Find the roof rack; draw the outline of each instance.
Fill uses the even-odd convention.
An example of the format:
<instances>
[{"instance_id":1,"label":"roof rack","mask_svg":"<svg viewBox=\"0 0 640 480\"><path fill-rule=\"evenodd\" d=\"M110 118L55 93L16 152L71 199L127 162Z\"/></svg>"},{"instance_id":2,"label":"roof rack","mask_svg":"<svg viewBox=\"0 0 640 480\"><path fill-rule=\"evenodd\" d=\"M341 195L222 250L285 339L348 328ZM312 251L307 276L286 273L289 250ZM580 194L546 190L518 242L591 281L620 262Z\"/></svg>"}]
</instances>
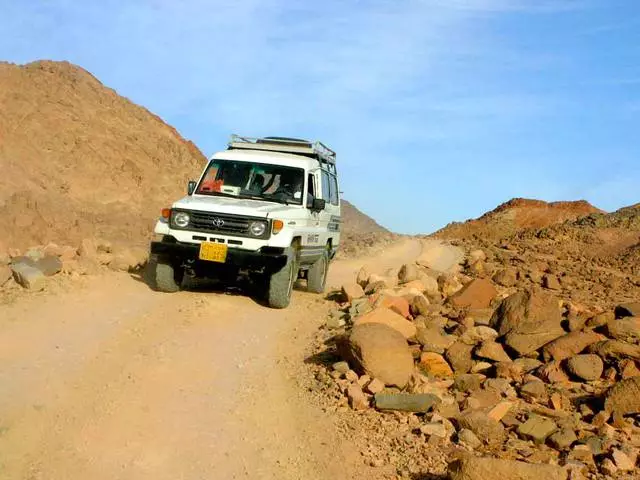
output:
<instances>
[{"instance_id":1,"label":"roof rack","mask_svg":"<svg viewBox=\"0 0 640 480\"><path fill-rule=\"evenodd\" d=\"M233 134L228 144L228 149L242 149L261 150L296 154L318 159L320 161L335 166L336 160L336 153L325 145L318 141L312 142L300 139L284 137L271 137L257 138L245 137Z\"/></svg>"}]
</instances>

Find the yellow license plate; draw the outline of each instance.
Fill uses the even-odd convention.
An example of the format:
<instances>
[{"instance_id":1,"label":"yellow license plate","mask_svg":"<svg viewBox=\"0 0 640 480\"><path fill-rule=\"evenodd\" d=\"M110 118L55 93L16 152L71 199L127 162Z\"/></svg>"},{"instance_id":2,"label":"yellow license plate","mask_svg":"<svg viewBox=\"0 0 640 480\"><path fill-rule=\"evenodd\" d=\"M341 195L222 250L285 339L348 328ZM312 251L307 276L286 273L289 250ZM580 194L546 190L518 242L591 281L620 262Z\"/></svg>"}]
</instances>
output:
<instances>
[{"instance_id":1,"label":"yellow license plate","mask_svg":"<svg viewBox=\"0 0 640 480\"><path fill-rule=\"evenodd\" d=\"M221 263L225 263L228 249L226 244L215 243L211 242L202 242L200 246L199 255L199 259L202 260L216 262Z\"/></svg>"}]
</instances>

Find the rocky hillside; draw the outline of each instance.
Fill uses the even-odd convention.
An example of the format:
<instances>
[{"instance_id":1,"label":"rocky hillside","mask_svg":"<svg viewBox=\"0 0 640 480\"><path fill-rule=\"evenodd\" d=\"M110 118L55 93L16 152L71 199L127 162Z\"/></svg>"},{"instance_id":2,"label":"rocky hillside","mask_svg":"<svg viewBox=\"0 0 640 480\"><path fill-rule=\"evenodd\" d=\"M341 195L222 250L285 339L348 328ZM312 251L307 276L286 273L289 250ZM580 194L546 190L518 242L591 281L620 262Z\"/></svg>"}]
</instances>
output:
<instances>
[{"instance_id":1,"label":"rocky hillside","mask_svg":"<svg viewBox=\"0 0 640 480\"><path fill-rule=\"evenodd\" d=\"M381 247L397 239L398 237L347 201L342 199L341 205L343 224L341 238L341 247L340 256L345 257L362 255L374 247Z\"/></svg>"},{"instance_id":2,"label":"rocky hillside","mask_svg":"<svg viewBox=\"0 0 640 480\"><path fill-rule=\"evenodd\" d=\"M521 198L514 198L478 218L464 222L454 222L433 234L439 238L451 239L470 238L474 236L496 239L511 235L524 228L540 228L573 219L593 213L602 213L602 211L583 200L577 201L548 202Z\"/></svg>"},{"instance_id":3,"label":"rocky hillside","mask_svg":"<svg viewBox=\"0 0 640 480\"><path fill-rule=\"evenodd\" d=\"M0 179L0 212L5 226L0 231L0 243L8 247L24 247L53 241L63 244L77 245L82 238L92 236L104 237L114 242L144 243L161 208L184 192L187 180L200 170L205 159L198 149L155 115L104 86L93 76L81 68L65 62L40 61L22 66L0 63L0 164L2 168Z\"/></svg>"}]
</instances>

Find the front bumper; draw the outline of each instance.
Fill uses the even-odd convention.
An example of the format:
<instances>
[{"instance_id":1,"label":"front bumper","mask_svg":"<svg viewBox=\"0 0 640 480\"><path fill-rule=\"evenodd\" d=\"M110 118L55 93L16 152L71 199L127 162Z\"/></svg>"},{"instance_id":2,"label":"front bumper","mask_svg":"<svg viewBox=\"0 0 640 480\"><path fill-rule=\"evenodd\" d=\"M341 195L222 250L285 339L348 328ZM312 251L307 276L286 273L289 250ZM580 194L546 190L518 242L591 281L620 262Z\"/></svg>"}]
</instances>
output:
<instances>
[{"instance_id":1,"label":"front bumper","mask_svg":"<svg viewBox=\"0 0 640 480\"><path fill-rule=\"evenodd\" d=\"M232 266L244 269L259 270L264 268L270 271L277 271L283 268L287 262L287 255L283 248L273 247L263 247L258 251L251 251L234 248L228 248L226 261L225 264L218 264L211 262L199 260L199 253L200 245L196 244L180 242L153 241L150 248L151 254L170 257L184 261L194 261L214 267L223 265Z\"/></svg>"}]
</instances>

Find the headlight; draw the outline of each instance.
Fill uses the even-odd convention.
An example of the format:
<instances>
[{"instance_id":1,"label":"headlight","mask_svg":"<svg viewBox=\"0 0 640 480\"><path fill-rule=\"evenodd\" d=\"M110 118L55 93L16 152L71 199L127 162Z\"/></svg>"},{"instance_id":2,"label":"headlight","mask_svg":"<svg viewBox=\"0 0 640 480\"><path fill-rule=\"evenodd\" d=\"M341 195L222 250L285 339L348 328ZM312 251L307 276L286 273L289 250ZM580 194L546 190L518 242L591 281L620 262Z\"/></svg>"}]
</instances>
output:
<instances>
[{"instance_id":1,"label":"headlight","mask_svg":"<svg viewBox=\"0 0 640 480\"><path fill-rule=\"evenodd\" d=\"M173 222L177 227L184 228L188 226L189 224L190 218L188 214L184 212L177 212L173 217Z\"/></svg>"},{"instance_id":2,"label":"headlight","mask_svg":"<svg viewBox=\"0 0 640 480\"><path fill-rule=\"evenodd\" d=\"M262 222L252 222L249 228L250 232L253 236L259 237L263 235L266 230L266 223Z\"/></svg>"}]
</instances>

